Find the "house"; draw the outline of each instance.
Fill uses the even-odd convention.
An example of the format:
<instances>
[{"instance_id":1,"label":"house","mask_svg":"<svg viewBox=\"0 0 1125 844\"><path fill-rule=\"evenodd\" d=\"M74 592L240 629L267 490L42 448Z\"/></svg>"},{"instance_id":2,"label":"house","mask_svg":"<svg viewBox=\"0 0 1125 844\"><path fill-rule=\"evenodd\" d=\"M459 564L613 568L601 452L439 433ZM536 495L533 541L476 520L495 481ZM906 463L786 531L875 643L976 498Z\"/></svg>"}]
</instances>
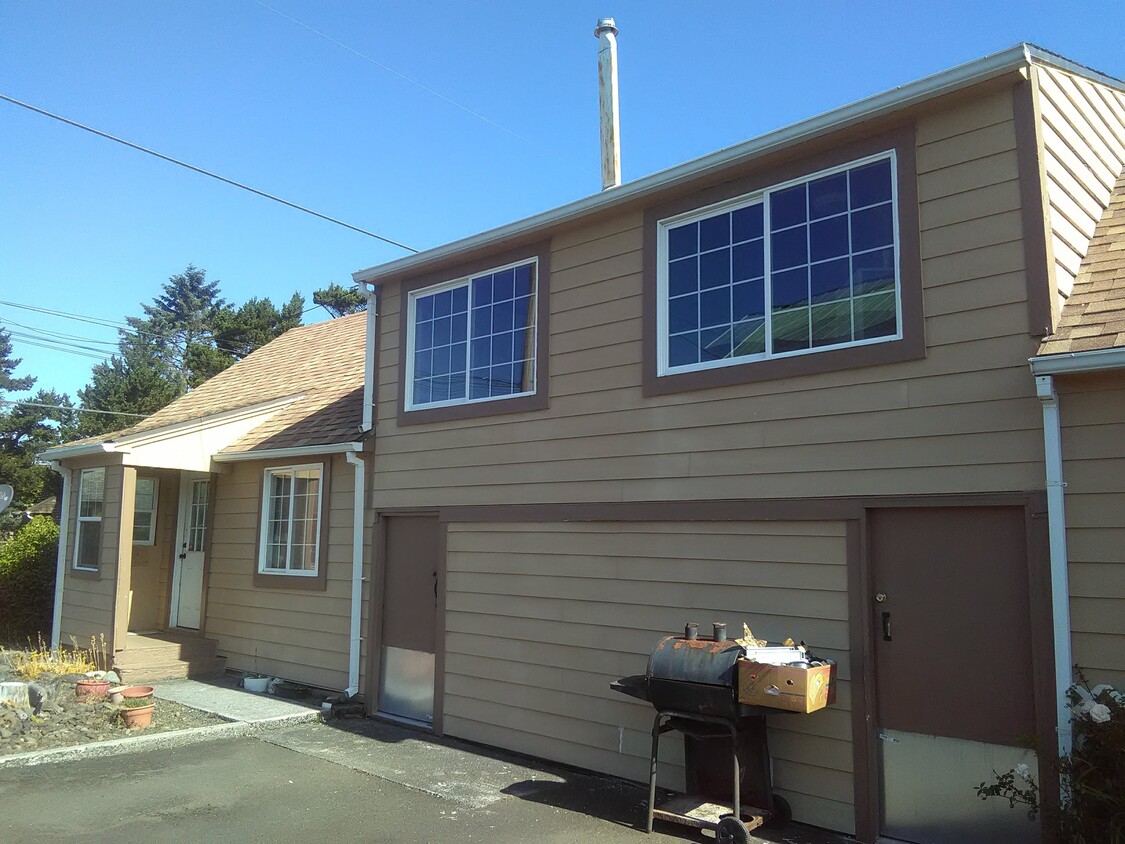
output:
<instances>
[{"instance_id":1,"label":"house","mask_svg":"<svg viewBox=\"0 0 1125 844\"><path fill-rule=\"evenodd\" d=\"M43 454L63 474L64 486L53 645L104 639L124 675L149 679L216 670L224 657L231 666L355 692L360 688L359 617L363 519L355 520L354 489L363 487L370 446L363 410L366 315L358 314L289 331L132 428L52 448Z\"/></svg>"},{"instance_id":2,"label":"house","mask_svg":"<svg viewBox=\"0 0 1125 844\"><path fill-rule=\"evenodd\" d=\"M1120 276L1121 212L1110 200L1125 163L1125 84L1036 47L1021 45L565 206L353 275L372 303L367 315L294 330L114 441L65 446L47 452L71 478L59 625L64 634L110 628L118 656L130 654L128 629L196 627L231 667L364 694L368 711L443 733L637 780L647 777L651 709L608 690L609 680L640 671L655 640L689 621L747 623L759 637L801 639L839 663L838 703L813 715L770 719L774 782L800 821L873 839L987 841L1030 834L1023 813L977 799L972 788L995 771L1034 761L1025 737L1066 749L1071 652L1092 680L1123 681L1120 482L1103 457L1118 458L1125 384L1117 371L1121 326L1107 318ZM167 574L141 598L141 548L117 540L147 523L139 481L159 477L157 518L182 506L184 529L155 546L151 565ZM295 544L296 481L310 464L331 477L330 505L311 519L328 543L313 560ZM190 554L193 502L209 493L199 607L176 611L177 549ZM105 469L100 552L83 550L94 508L97 467ZM335 416L316 389L331 378L343 392ZM176 438L204 428L188 466ZM682 750L667 742L671 786L682 771ZM297 357L316 374L277 373ZM1053 782L1047 752L1038 773L1047 791ZM83 569L97 557L99 581Z\"/></svg>"}]
</instances>

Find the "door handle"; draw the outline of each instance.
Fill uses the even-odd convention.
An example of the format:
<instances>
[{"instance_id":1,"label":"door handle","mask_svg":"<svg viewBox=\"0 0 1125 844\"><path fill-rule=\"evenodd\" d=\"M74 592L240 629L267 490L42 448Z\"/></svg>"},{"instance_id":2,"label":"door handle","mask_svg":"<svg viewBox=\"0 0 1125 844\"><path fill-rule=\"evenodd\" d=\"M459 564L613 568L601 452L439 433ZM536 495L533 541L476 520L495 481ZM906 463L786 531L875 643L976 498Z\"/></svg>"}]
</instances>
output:
<instances>
[{"instance_id":1,"label":"door handle","mask_svg":"<svg viewBox=\"0 0 1125 844\"><path fill-rule=\"evenodd\" d=\"M883 640L888 642L892 641L891 626L891 612L882 612L882 624Z\"/></svg>"},{"instance_id":2,"label":"door handle","mask_svg":"<svg viewBox=\"0 0 1125 844\"><path fill-rule=\"evenodd\" d=\"M182 560L186 559L186 552L182 552L179 556L179 559Z\"/></svg>"}]
</instances>

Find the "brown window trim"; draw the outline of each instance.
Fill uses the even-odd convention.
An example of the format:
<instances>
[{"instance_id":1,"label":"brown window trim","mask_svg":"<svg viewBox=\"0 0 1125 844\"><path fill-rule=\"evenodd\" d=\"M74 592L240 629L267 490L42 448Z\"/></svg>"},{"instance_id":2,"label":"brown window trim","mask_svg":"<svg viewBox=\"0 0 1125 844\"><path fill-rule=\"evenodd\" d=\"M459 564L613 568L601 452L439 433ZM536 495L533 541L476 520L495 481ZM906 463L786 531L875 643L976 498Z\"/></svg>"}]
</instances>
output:
<instances>
[{"instance_id":1,"label":"brown window trim","mask_svg":"<svg viewBox=\"0 0 1125 844\"><path fill-rule=\"evenodd\" d=\"M914 127L908 125L801 158L757 167L754 171L714 186L646 208L644 216L643 245L643 395L655 396L925 358L926 351L922 294L916 160ZM657 376L657 241L659 220L759 191L768 187L891 149L895 150L897 161L900 278L902 305L903 339L796 356L767 359L711 369Z\"/></svg>"},{"instance_id":2,"label":"brown window trim","mask_svg":"<svg viewBox=\"0 0 1125 844\"><path fill-rule=\"evenodd\" d=\"M441 270L403 280L400 286L399 344L398 361L398 425L402 426L491 416L546 409L549 405L548 385L550 290L550 241L541 241L449 266ZM406 411L406 365L408 326L408 294L414 291L486 271L492 268L534 258L538 260L536 289L536 391L531 395L516 398L492 400L427 409Z\"/></svg>"},{"instance_id":3,"label":"brown window trim","mask_svg":"<svg viewBox=\"0 0 1125 844\"><path fill-rule=\"evenodd\" d=\"M257 516L255 540L252 561L253 583L254 587L311 591L326 591L327 585L329 520L331 509L331 485L333 454L311 455L305 460L299 457L258 462L257 485ZM285 574L266 574L259 571L259 563L261 552L263 509L265 505L264 494L264 477L267 470L302 465L318 464L322 467L320 511L318 515L319 547L317 575L311 577Z\"/></svg>"}]
</instances>

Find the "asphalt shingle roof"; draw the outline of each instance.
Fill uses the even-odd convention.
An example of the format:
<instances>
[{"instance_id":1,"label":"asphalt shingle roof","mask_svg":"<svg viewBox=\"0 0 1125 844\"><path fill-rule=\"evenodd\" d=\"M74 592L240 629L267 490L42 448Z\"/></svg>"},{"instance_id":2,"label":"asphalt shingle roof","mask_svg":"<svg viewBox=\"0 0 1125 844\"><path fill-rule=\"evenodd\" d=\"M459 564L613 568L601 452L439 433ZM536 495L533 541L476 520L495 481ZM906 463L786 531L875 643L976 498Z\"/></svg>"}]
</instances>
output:
<instances>
[{"instance_id":1,"label":"asphalt shingle roof","mask_svg":"<svg viewBox=\"0 0 1125 844\"><path fill-rule=\"evenodd\" d=\"M1044 339L1037 354L1044 355L1103 350L1125 346L1125 169L1118 178L1108 205L1096 227L1070 296L1064 305L1056 332Z\"/></svg>"},{"instance_id":2,"label":"asphalt shingle roof","mask_svg":"<svg viewBox=\"0 0 1125 844\"><path fill-rule=\"evenodd\" d=\"M127 435L149 431L285 397L293 396L295 400L227 448L225 452L233 452L345 442L358 439L362 416L366 315L361 313L292 329L131 428L73 442L66 445L116 441Z\"/></svg>"}]
</instances>

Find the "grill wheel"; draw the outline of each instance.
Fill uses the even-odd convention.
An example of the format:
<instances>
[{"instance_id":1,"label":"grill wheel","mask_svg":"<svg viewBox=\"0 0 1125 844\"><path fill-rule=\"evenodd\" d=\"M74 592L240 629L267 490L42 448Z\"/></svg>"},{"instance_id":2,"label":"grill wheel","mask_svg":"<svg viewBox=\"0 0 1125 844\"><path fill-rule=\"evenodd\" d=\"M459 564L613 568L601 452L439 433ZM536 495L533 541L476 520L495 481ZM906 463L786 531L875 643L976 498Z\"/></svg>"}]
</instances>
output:
<instances>
[{"instance_id":1,"label":"grill wheel","mask_svg":"<svg viewBox=\"0 0 1125 844\"><path fill-rule=\"evenodd\" d=\"M716 829L716 844L749 844L750 840L749 832L745 824L731 814L719 820Z\"/></svg>"}]
</instances>

